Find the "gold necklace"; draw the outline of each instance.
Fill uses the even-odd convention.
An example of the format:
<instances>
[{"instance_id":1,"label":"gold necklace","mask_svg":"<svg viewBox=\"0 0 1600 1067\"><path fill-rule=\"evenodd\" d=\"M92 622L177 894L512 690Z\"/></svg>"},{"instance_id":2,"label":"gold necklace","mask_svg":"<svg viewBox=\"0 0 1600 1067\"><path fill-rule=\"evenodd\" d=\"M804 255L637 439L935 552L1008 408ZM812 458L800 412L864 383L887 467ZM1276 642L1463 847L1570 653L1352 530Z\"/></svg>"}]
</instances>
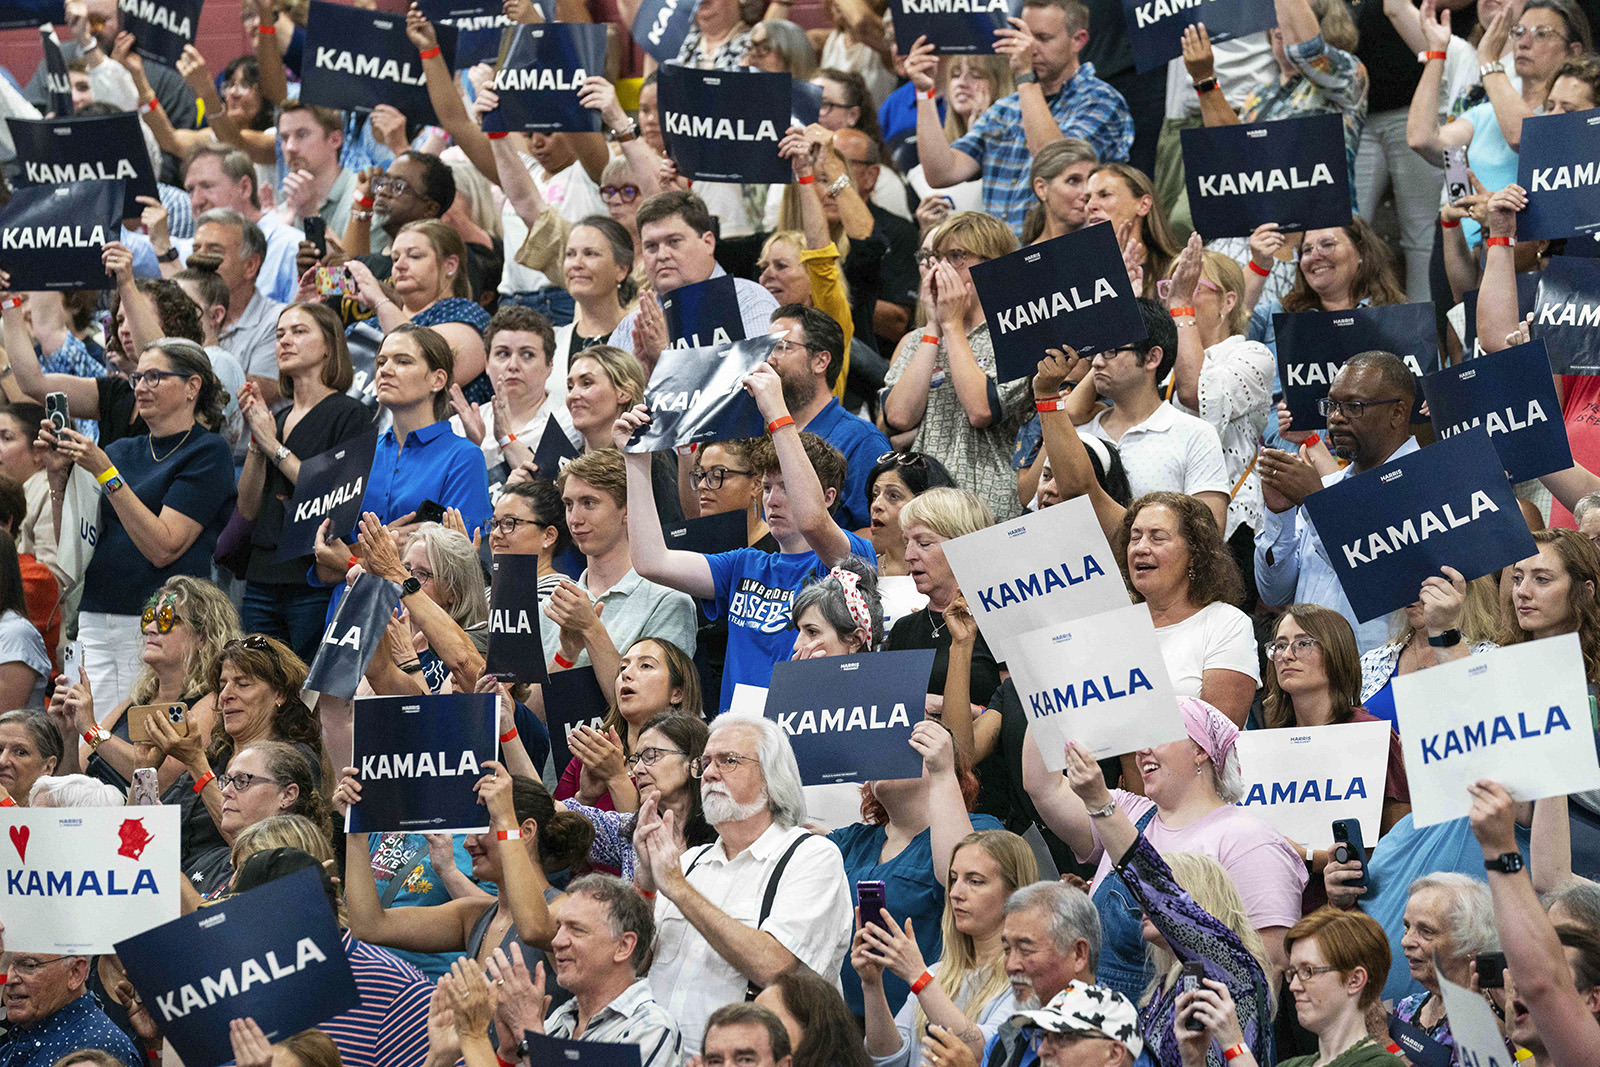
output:
<instances>
[{"instance_id":1,"label":"gold necklace","mask_svg":"<svg viewBox=\"0 0 1600 1067\"><path fill-rule=\"evenodd\" d=\"M177 444L168 452L167 456L157 458L153 443L153 435L147 436L147 440L152 458L158 464L171 457L182 445L192 431L195 424L192 424Z\"/></svg>"}]
</instances>

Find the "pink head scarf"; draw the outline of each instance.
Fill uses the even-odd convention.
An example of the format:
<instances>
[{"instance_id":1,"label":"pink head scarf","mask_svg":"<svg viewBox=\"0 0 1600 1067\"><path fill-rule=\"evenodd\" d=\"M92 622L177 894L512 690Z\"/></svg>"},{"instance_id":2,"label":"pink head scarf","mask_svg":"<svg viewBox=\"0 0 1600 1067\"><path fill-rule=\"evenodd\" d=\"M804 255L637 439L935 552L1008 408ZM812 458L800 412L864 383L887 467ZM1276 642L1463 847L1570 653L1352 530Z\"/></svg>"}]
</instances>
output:
<instances>
[{"instance_id":1,"label":"pink head scarf","mask_svg":"<svg viewBox=\"0 0 1600 1067\"><path fill-rule=\"evenodd\" d=\"M1239 731L1236 725L1213 706L1197 698L1187 697L1179 699L1179 706L1189 738L1202 748L1219 772L1229 753L1233 750Z\"/></svg>"}]
</instances>

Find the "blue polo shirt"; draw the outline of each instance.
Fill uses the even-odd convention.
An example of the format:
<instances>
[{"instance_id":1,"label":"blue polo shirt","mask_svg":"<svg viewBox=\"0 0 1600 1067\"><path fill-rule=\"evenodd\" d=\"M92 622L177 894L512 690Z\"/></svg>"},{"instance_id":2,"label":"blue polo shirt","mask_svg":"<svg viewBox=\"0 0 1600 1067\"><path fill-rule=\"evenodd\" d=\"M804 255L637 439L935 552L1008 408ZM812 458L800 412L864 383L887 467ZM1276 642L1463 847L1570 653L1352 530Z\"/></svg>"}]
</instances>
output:
<instances>
[{"instance_id":1,"label":"blue polo shirt","mask_svg":"<svg viewBox=\"0 0 1600 1067\"><path fill-rule=\"evenodd\" d=\"M867 499L867 477L879 458L892 449L888 439L876 426L846 411L834 397L818 414L805 425L804 431L820 436L844 455L847 462L843 493L833 516L839 525L846 530L866 529L870 522L870 505Z\"/></svg>"},{"instance_id":2,"label":"blue polo shirt","mask_svg":"<svg viewBox=\"0 0 1600 1067\"><path fill-rule=\"evenodd\" d=\"M373 512L386 524L414 511L425 499L459 509L469 532L482 529L492 516L486 467L480 447L454 433L448 420L441 420L408 434L403 451L392 427L379 437L362 505L364 512Z\"/></svg>"}]
</instances>

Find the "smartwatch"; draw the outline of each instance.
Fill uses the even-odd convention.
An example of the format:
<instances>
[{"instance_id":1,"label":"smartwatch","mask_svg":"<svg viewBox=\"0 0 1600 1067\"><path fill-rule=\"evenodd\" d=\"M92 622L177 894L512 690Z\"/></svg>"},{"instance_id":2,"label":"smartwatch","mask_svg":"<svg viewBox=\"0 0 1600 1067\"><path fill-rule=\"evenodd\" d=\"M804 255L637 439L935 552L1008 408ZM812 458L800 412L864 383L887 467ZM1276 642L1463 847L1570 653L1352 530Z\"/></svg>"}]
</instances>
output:
<instances>
[{"instance_id":1,"label":"smartwatch","mask_svg":"<svg viewBox=\"0 0 1600 1067\"><path fill-rule=\"evenodd\" d=\"M125 483L120 473L112 475L102 486L103 495L108 496L124 487Z\"/></svg>"},{"instance_id":2,"label":"smartwatch","mask_svg":"<svg viewBox=\"0 0 1600 1067\"><path fill-rule=\"evenodd\" d=\"M1213 76L1194 82L1193 87L1197 94L1203 95L1216 89L1218 84L1217 79Z\"/></svg>"},{"instance_id":3,"label":"smartwatch","mask_svg":"<svg viewBox=\"0 0 1600 1067\"><path fill-rule=\"evenodd\" d=\"M1485 869L1490 872L1497 872L1507 874L1514 874L1520 872L1524 869L1524 862L1520 853L1514 851L1502 854L1494 859L1485 861Z\"/></svg>"},{"instance_id":4,"label":"smartwatch","mask_svg":"<svg viewBox=\"0 0 1600 1067\"><path fill-rule=\"evenodd\" d=\"M1449 648L1458 645L1462 640L1462 633L1457 627L1445 630L1436 636L1429 635L1428 640L1429 646L1441 648Z\"/></svg>"},{"instance_id":5,"label":"smartwatch","mask_svg":"<svg viewBox=\"0 0 1600 1067\"><path fill-rule=\"evenodd\" d=\"M177 246L173 245L164 253L162 253L156 257L159 263L168 263L176 261L180 257L180 252Z\"/></svg>"},{"instance_id":6,"label":"smartwatch","mask_svg":"<svg viewBox=\"0 0 1600 1067\"><path fill-rule=\"evenodd\" d=\"M406 578L401 586L401 598L403 599L419 592L421 588L421 581L413 575Z\"/></svg>"}]
</instances>

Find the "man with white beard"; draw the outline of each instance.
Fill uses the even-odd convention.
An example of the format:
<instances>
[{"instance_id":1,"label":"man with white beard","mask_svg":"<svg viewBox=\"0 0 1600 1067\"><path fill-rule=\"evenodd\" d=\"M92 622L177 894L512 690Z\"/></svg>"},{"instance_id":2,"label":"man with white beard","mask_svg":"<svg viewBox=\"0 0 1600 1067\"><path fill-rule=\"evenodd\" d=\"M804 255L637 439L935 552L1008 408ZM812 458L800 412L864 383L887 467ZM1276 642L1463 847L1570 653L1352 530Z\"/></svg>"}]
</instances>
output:
<instances>
[{"instance_id":1,"label":"man with white beard","mask_svg":"<svg viewBox=\"0 0 1600 1067\"><path fill-rule=\"evenodd\" d=\"M673 813L659 814L653 792L642 802L634 839L640 857L636 884L656 901L657 952L648 977L656 999L679 1024L686 1056L697 1053L711 1013L725 1004L747 1000L787 970L801 963L836 985L853 930L853 904L840 853L832 841L804 830L805 807L797 764L788 740L776 721L727 713L713 721L703 756L691 762L690 772L700 779L703 816L720 836L715 843L686 851Z\"/></svg>"},{"instance_id":2,"label":"man with white beard","mask_svg":"<svg viewBox=\"0 0 1600 1067\"><path fill-rule=\"evenodd\" d=\"M1075 980L1093 986L1101 942L1101 930L1097 910L1086 893L1060 882L1042 881L1018 889L1006 902L1002 938L1004 964L1019 1012L1034 1011L1049 1003ZM1014 1015L988 1040L980 1061L983 1067L1029 1067L1038 1063L1038 1054L1030 1049L1027 1030L1018 1023L1025 1018Z\"/></svg>"}]
</instances>

